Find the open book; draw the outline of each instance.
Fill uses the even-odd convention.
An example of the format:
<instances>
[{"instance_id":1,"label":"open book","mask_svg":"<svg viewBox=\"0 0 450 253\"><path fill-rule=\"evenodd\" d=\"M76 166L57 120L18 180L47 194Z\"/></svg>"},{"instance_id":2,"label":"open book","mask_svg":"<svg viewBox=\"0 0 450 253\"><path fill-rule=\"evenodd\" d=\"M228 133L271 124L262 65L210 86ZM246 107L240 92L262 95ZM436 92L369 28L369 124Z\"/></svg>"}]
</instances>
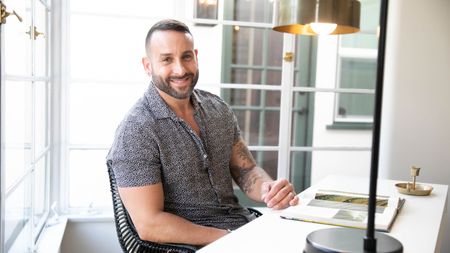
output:
<instances>
[{"instance_id":1,"label":"open book","mask_svg":"<svg viewBox=\"0 0 450 253\"><path fill-rule=\"evenodd\" d=\"M300 202L298 205L289 207L281 212L281 217L285 219L298 220L317 223L364 229L367 227L368 211L368 194L363 194L353 193L329 190L319 190L315 191L307 191L300 195ZM405 200L397 197L377 196L376 200L375 229L379 231L389 232L392 225Z\"/></svg>"}]
</instances>

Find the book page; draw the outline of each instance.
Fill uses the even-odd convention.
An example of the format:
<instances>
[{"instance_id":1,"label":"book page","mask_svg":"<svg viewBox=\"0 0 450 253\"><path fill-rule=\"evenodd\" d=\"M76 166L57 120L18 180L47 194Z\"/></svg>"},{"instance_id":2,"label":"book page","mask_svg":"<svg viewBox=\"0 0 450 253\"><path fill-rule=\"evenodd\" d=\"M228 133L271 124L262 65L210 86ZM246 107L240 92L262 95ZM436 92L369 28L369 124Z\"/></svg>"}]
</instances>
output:
<instances>
[{"instance_id":1,"label":"book page","mask_svg":"<svg viewBox=\"0 0 450 253\"><path fill-rule=\"evenodd\" d=\"M367 226L368 194L353 193L329 190L319 190L315 191L304 192L300 196L300 205L287 208L283 214L288 217L305 221L352 227L363 228ZM385 231L389 230L389 228L397 212L398 198L390 198L387 196L377 196L376 204L375 225L377 229Z\"/></svg>"},{"instance_id":2,"label":"book page","mask_svg":"<svg viewBox=\"0 0 450 253\"><path fill-rule=\"evenodd\" d=\"M314 198L307 205L329 208L352 211L367 211L368 205L368 196L364 194L350 193L337 191L323 190L318 190L315 194ZM383 213L388 204L389 197L383 196L377 196L376 203L376 213Z\"/></svg>"}]
</instances>

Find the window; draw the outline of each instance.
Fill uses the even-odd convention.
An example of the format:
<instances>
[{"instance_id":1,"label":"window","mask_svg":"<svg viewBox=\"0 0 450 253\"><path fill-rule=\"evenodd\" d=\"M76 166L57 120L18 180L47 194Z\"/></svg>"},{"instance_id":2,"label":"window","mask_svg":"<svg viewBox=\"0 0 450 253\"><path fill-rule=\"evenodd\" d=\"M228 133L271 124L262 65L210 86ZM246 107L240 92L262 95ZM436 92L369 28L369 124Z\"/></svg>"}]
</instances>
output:
<instances>
[{"instance_id":1,"label":"window","mask_svg":"<svg viewBox=\"0 0 450 253\"><path fill-rule=\"evenodd\" d=\"M376 59L351 58L349 57L339 57L339 67L340 65L338 83L340 88L353 89L374 89L376 77ZM373 94L352 94L348 93L346 94L337 94L337 104L335 110L335 121L340 122L348 121L353 122L371 122L373 112L374 98Z\"/></svg>"},{"instance_id":2,"label":"window","mask_svg":"<svg viewBox=\"0 0 450 253\"><path fill-rule=\"evenodd\" d=\"M69 32L70 40L68 45L70 73L67 77L68 102L68 113L64 115L64 119L68 126L67 134L68 144L64 149L67 159L65 164L67 168L64 172L63 191L61 198L64 210L82 213L90 213L107 208L111 205L111 199L105 159L113 139L116 128L126 113L136 100L142 96L149 83L148 77L143 70L140 59L145 55L144 45L145 35L150 26L166 13L170 17L174 8L174 1L166 1L157 7L150 1L129 1L125 4L113 4L109 1L98 1L78 0L70 2L69 17L70 21Z\"/></svg>"},{"instance_id":3,"label":"window","mask_svg":"<svg viewBox=\"0 0 450 253\"><path fill-rule=\"evenodd\" d=\"M63 211L78 213L94 213L98 210L110 210L111 201L105 161L116 127L129 108L147 89L149 79L142 69L141 58L144 54L144 36L154 22L167 17L177 18L188 24L196 39L196 46L199 50L200 79L197 87L222 96L235 111L244 137L258 163L274 177L288 177L294 184L299 192L315 180L332 173L366 175L369 167L371 132L354 129L339 131L338 123L370 123L377 41L375 29L377 23L379 2L375 0L363 0L362 33L353 35L322 37L293 36L272 31L272 0L250 0L218 1L217 19L194 19L194 1L170 0L156 6L150 1L130 0L126 5L105 0L90 1L86 0L64 1L63 22L68 17L68 39L54 38L64 42L62 55L69 57L60 64L67 71L61 71L62 86L52 83L50 53L50 23L62 20L50 20L50 0L2 0L8 11L14 10L24 19L21 23L13 16L8 17L7 22L1 29L1 140L3 145L1 151L1 252L20 252L32 250L48 216L51 201L49 187L54 184L61 188L58 197ZM51 182L53 170L61 170L62 182ZM61 114L63 127L52 129L53 123L60 120L51 117ZM55 97L55 88L65 90L63 98ZM283 56L292 52L293 62L284 61ZM63 133L62 139L54 140L53 132ZM66 110L54 105L52 100L61 100L55 104L67 106ZM53 142L63 143L51 147Z\"/></svg>"},{"instance_id":4,"label":"window","mask_svg":"<svg viewBox=\"0 0 450 253\"><path fill-rule=\"evenodd\" d=\"M102 209L110 210L110 194L106 171L105 158L114 136L115 129L128 110L147 88L149 79L142 69L141 58L144 54L144 37L151 25L162 18L171 17L179 19L187 23L195 37L195 46L198 50L200 77L197 87L219 95L227 101L236 113L243 136L258 163L272 176L289 178L299 192L315 180L334 172L337 167L341 174L366 175L369 167L371 132L358 130L338 131L327 127L345 118L334 112L337 105L348 107L346 118L369 117L370 102L362 112L355 110L355 105L367 99L345 98L349 94L357 93L371 96L371 72L376 59L372 57L376 51L373 40L377 36L361 34L352 39L341 36L320 37L296 36L272 31L272 0L254 0L218 1L218 19L196 19L194 11L195 1L172 0L156 6L146 1L131 1L124 5L112 5L107 1L71 0L69 35L70 75L67 80L69 109L65 119L68 123L65 178L62 200L66 200L65 207L70 211L87 213ZM284 61L283 56L287 53L293 53L293 62ZM344 82L336 87L339 75ZM375 16L379 11L368 9ZM361 48L354 49L355 45L366 45ZM346 53L346 49L358 51Z\"/></svg>"},{"instance_id":5,"label":"window","mask_svg":"<svg viewBox=\"0 0 450 253\"><path fill-rule=\"evenodd\" d=\"M287 151L282 148L288 145L305 146L311 146L311 127L312 115L309 110L313 98L304 93L294 93L297 99L290 105L286 112L282 112L282 103L286 103L294 94L291 89L294 85L308 87L313 85L315 66L315 49L317 42L313 37L298 38L296 45L299 54L295 54L294 65L290 73L291 81L282 82L283 72L290 72L283 69L283 52L288 49L283 48L284 35L271 29L272 25L273 1L227 1L225 5L224 19L231 23L224 26L223 69L221 95L230 105L237 115L242 134L259 165L267 171L273 178L282 177L289 177L299 192L309 185L310 158L312 153L306 153L292 157ZM245 197L237 190L241 202L247 205L259 205ZM295 170L278 169L282 167L287 168L290 163ZM280 119L287 114L293 114L288 118ZM292 140L289 136L290 132L285 130L291 128Z\"/></svg>"},{"instance_id":6,"label":"window","mask_svg":"<svg viewBox=\"0 0 450 253\"><path fill-rule=\"evenodd\" d=\"M364 92L358 93L340 93L336 94L336 101L334 114L335 116L335 123L339 124L345 122L363 123L372 122L374 99L373 91L375 87L376 76L377 50L377 29L379 21L379 0L364 0L361 5L361 33L345 35L341 36L339 43L337 69L338 67L336 84L337 88L362 90Z\"/></svg>"},{"instance_id":7,"label":"window","mask_svg":"<svg viewBox=\"0 0 450 253\"><path fill-rule=\"evenodd\" d=\"M336 36L318 36L318 43L316 79L315 83L314 104L313 141L311 167L311 182L315 182L325 176L332 174L368 176L370 161L372 130L371 126L372 118L374 89L376 68L378 39L376 34L379 16L379 0L361 0L361 31L355 34ZM298 152L304 152L307 150L294 148Z\"/></svg>"},{"instance_id":8,"label":"window","mask_svg":"<svg viewBox=\"0 0 450 253\"><path fill-rule=\"evenodd\" d=\"M36 245L36 241L43 227L48 215L50 197L49 192L49 166L51 157L50 142L50 93L51 87L49 71L49 43L50 33L49 24L50 4L45 1L29 0L19 1L2 1L8 12L14 11L24 20L21 22L13 16L8 17L6 23L2 24L1 49L2 67L1 72L1 139L2 143L1 154L1 220L2 226L0 252L32 252Z\"/></svg>"}]
</instances>

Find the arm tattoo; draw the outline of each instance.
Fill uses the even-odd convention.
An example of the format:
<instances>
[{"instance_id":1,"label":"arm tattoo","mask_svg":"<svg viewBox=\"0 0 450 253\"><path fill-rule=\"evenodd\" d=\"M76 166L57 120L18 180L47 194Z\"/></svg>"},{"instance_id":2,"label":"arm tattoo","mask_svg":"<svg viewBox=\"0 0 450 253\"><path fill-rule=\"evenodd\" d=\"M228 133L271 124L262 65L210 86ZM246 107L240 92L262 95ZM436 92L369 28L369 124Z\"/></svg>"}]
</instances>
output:
<instances>
[{"instance_id":1,"label":"arm tattoo","mask_svg":"<svg viewBox=\"0 0 450 253\"><path fill-rule=\"evenodd\" d=\"M254 190L254 186L257 180L264 178L256 172L258 170L254 170L256 163L253 157L248 149L242 141L238 141L235 145L235 156L237 160L233 163L230 164L232 174L237 183L245 193L250 193Z\"/></svg>"},{"instance_id":2,"label":"arm tattoo","mask_svg":"<svg viewBox=\"0 0 450 253\"><path fill-rule=\"evenodd\" d=\"M242 141L239 141L235 144L236 148L236 152L239 159L239 163L243 163L241 167L246 168L251 168L255 166L256 164L255 160L254 160L252 155L248 149Z\"/></svg>"}]
</instances>

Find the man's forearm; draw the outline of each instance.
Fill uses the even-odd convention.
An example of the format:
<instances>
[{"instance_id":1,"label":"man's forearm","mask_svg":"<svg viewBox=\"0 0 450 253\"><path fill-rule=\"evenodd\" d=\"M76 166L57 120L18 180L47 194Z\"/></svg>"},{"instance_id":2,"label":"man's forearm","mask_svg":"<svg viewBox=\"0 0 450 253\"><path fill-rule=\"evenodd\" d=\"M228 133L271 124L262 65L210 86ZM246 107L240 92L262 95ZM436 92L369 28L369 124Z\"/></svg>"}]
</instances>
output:
<instances>
[{"instance_id":1,"label":"man's forearm","mask_svg":"<svg viewBox=\"0 0 450 253\"><path fill-rule=\"evenodd\" d=\"M234 144L232 152L232 156L230 164L230 169L233 177L236 182L245 194L253 200L257 201L261 201L261 183L268 181L273 181L267 173L261 168L256 165L256 162L253 157L245 143L243 139L241 138Z\"/></svg>"},{"instance_id":2,"label":"man's forearm","mask_svg":"<svg viewBox=\"0 0 450 253\"><path fill-rule=\"evenodd\" d=\"M194 245L205 245L214 241L227 234L226 230L198 225L191 222L185 219L170 213L164 212L160 212L160 213L152 215L152 217L136 226L136 228L141 239L161 243L178 243Z\"/></svg>"},{"instance_id":3,"label":"man's forearm","mask_svg":"<svg viewBox=\"0 0 450 253\"><path fill-rule=\"evenodd\" d=\"M238 170L240 174L236 178L237 183L245 194L250 198L255 201L261 202L262 201L261 197L262 195L261 191L262 187L261 186L263 182L272 181L274 180L261 168L256 166L249 169L242 168Z\"/></svg>"}]
</instances>

